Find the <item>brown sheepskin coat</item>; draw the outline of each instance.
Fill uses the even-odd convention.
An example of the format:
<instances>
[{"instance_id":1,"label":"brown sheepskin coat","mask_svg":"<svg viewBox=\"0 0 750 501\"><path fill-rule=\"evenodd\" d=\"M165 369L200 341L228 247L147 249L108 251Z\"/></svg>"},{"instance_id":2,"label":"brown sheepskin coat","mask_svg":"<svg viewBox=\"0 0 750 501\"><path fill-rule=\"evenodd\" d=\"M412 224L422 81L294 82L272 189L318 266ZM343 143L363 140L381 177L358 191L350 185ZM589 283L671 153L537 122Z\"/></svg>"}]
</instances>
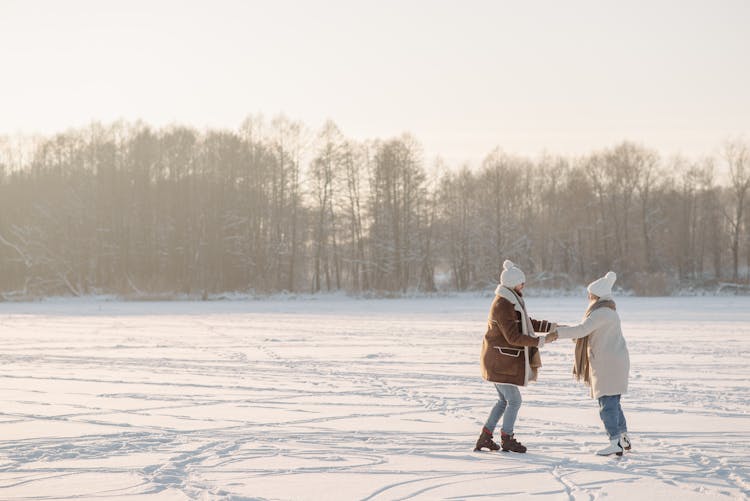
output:
<instances>
[{"instance_id":1,"label":"brown sheepskin coat","mask_svg":"<svg viewBox=\"0 0 750 501\"><path fill-rule=\"evenodd\" d=\"M481 354L481 371L484 379L492 382L513 384L519 386L525 386L527 382L536 380L538 368L542 366L538 348L544 343L543 338L534 337L533 332L545 333L549 331L552 324L548 321L531 319L526 313L524 301L520 294L503 286L499 286L491 306Z\"/></svg>"}]
</instances>

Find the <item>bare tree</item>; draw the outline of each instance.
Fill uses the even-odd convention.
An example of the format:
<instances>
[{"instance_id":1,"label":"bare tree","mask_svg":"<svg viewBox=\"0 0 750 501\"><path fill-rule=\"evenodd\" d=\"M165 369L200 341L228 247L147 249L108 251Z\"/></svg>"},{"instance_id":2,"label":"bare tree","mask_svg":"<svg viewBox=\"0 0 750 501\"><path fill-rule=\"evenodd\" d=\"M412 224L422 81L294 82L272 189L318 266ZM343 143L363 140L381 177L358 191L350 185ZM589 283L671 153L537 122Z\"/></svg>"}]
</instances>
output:
<instances>
[{"instance_id":1,"label":"bare tree","mask_svg":"<svg viewBox=\"0 0 750 501\"><path fill-rule=\"evenodd\" d=\"M340 190L345 194L341 198L342 212L348 216L351 245L349 261L351 267L352 285L353 289L357 291L369 289L369 277L365 245L363 205L364 198L363 173L367 164L367 147L357 145L349 141L343 146L343 175L338 178L341 184Z\"/></svg>"},{"instance_id":2,"label":"bare tree","mask_svg":"<svg viewBox=\"0 0 750 501\"><path fill-rule=\"evenodd\" d=\"M657 184L662 177L658 170L659 159L656 152L642 148L635 147L631 160L635 164L632 171L638 173L635 180L636 188L640 201L641 224L643 244L643 257L646 272L656 272L652 235L656 210L653 203L652 193L660 190Z\"/></svg>"},{"instance_id":3,"label":"bare tree","mask_svg":"<svg viewBox=\"0 0 750 501\"><path fill-rule=\"evenodd\" d=\"M414 232L417 221L416 211L418 206L416 200L421 194L425 177L421 162L421 153L414 139L408 135L379 144L375 156L371 174L370 209L373 215L371 227L374 272L373 281L375 286L387 290L406 290L414 273L414 263L418 261L418 250L414 245L417 240Z\"/></svg>"},{"instance_id":4,"label":"bare tree","mask_svg":"<svg viewBox=\"0 0 750 501\"><path fill-rule=\"evenodd\" d=\"M334 123L329 121L323 127L319 135L319 147L318 154L311 164L310 175L313 185L314 210L316 214L315 246L312 291L317 292L321 290L324 276L326 289L330 291L334 288L332 281L332 273L334 274L336 290L341 288L341 269L336 236L336 213L334 209L334 183L340 172L344 170L345 160L345 142L338 128Z\"/></svg>"},{"instance_id":5,"label":"bare tree","mask_svg":"<svg viewBox=\"0 0 750 501\"><path fill-rule=\"evenodd\" d=\"M724 154L730 173L728 184L717 183L712 160L666 164L650 149L629 142L577 159L542 156L536 160L492 151L478 169L456 168L439 163L427 176L419 143L407 135L388 140L355 143L328 122L313 144L303 125L282 116L267 123L260 117L249 117L238 130L197 130L179 126L156 129L142 123L99 124L42 138L0 138L0 292L4 297L109 292L144 295L180 293L205 297L222 291L347 290L405 291L411 288L434 291L436 274L448 272L454 289L484 288L497 279L504 257L519 262L538 282L551 277L551 285L581 283L613 266L620 270L625 285L637 271L658 272L692 283L729 276L738 281L746 258L750 269L750 203L750 146L739 140L726 143Z\"/></svg>"},{"instance_id":6,"label":"bare tree","mask_svg":"<svg viewBox=\"0 0 750 501\"><path fill-rule=\"evenodd\" d=\"M738 140L726 142L724 152L726 161L729 167L730 179L734 205L734 212L728 215L732 231L732 238L733 280L738 281L739 259L739 248L747 193L750 188L750 149L745 141Z\"/></svg>"}]
</instances>

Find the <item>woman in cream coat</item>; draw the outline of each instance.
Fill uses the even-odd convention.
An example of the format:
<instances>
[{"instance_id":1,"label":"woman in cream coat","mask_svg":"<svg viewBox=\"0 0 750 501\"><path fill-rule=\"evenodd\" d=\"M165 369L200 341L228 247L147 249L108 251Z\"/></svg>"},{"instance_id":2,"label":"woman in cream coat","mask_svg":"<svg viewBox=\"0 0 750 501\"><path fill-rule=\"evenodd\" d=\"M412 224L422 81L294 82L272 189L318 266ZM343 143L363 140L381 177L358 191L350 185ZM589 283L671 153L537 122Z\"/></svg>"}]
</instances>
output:
<instances>
[{"instance_id":1,"label":"woman in cream coat","mask_svg":"<svg viewBox=\"0 0 750 501\"><path fill-rule=\"evenodd\" d=\"M603 277L589 284L588 289L590 303L581 324L570 326L558 326L557 331L559 338L576 339L576 357L574 369L575 376L591 387L591 396L599 401L600 415L610 440L609 446L596 453L600 455L623 454L623 450L630 450L631 446L627 431L627 425L620 403L620 396L627 392L629 371L629 355L626 342L623 336L620 321L612 295L612 287L616 279L616 274L611 271Z\"/></svg>"}]
</instances>

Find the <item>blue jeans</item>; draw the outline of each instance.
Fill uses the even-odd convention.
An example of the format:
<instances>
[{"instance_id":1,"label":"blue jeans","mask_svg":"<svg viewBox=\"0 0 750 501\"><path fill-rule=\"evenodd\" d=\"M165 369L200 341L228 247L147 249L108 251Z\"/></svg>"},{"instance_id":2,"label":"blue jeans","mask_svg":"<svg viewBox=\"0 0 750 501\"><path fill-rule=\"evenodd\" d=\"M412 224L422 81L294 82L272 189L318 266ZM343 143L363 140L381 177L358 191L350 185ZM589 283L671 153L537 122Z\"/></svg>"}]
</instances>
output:
<instances>
[{"instance_id":1,"label":"blue jeans","mask_svg":"<svg viewBox=\"0 0 750 501\"><path fill-rule=\"evenodd\" d=\"M627 432L627 424L621 407L620 400L621 395L609 395L598 398L600 416L610 439L619 438L622 433Z\"/></svg>"},{"instance_id":2,"label":"blue jeans","mask_svg":"<svg viewBox=\"0 0 750 501\"><path fill-rule=\"evenodd\" d=\"M512 435L514 431L514 426L522 401L521 393L518 387L514 385L508 384L495 383L499 398L490 413L485 425L487 429L494 433L494 430L501 416L503 417L502 432Z\"/></svg>"}]
</instances>

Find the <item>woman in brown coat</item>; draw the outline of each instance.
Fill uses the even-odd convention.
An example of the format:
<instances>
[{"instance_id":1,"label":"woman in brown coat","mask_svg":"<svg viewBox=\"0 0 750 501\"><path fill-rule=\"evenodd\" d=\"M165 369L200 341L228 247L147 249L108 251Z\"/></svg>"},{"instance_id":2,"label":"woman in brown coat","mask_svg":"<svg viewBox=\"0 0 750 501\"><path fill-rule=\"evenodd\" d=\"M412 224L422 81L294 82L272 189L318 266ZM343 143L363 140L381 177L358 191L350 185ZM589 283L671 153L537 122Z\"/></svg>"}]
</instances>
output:
<instances>
[{"instance_id":1,"label":"woman in brown coat","mask_svg":"<svg viewBox=\"0 0 750 501\"><path fill-rule=\"evenodd\" d=\"M484 426L475 447L475 452L483 448L524 453L528 449L514 438L514 426L522 401L519 388L537 379L537 371L541 364L539 350L545 343L554 341L558 336L553 333L557 325L544 320L539 321L530 318L527 313L522 293L525 282L525 274L510 261L506 260L490 311L487 330L484 339L481 357L481 366L483 378L494 383L499 397ZM494 430L501 416L503 420L501 431L501 447L492 440ZM543 337L536 337L535 332L550 333Z\"/></svg>"}]
</instances>

